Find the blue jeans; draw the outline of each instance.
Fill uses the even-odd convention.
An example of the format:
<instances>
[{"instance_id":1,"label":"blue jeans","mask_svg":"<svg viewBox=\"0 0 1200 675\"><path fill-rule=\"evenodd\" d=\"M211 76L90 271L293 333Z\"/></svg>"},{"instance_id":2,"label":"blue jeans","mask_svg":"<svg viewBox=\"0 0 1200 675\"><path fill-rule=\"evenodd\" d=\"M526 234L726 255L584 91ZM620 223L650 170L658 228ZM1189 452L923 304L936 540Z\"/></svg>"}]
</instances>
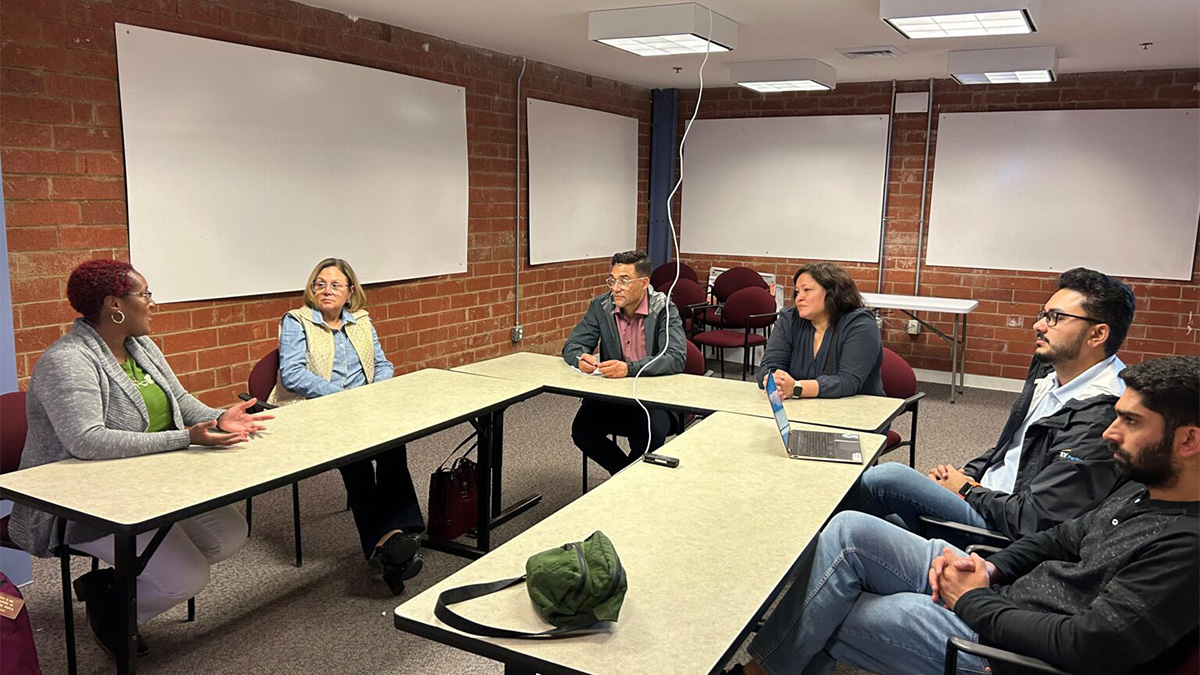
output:
<instances>
[{"instance_id":1,"label":"blue jeans","mask_svg":"<svg viewBox=\"0 0 1200 675\"><path fill-rule=\"evenodd\" d=\"M892 515L899 517L909 531L920 531L918 517L923 515L982 528L995 529L963 499L931 480L928 476L900 463L889 462L880 464L867 470L861 477L861 488L865 496L862 510L882 518Z\"/></svg>"},{"instance_id":2,"label":"blue jeans","mask_svg":"<svg viewBox=\"0 0 1200 675\"><path fill-rule=\"evenodd\" d=\"M857 512L843 512L834 517L819 538L807 587L793 584L747 650L772 675L834 673L836 661L875 672L925 675L942 672L947 639L953 636L976 640L978 635L951 611L932 602L928 576L931 561L948 545L942 541L925 539L875 517ZM960 653L959 672L984 673L985 660Z\"/></svg>"}]
</instances>

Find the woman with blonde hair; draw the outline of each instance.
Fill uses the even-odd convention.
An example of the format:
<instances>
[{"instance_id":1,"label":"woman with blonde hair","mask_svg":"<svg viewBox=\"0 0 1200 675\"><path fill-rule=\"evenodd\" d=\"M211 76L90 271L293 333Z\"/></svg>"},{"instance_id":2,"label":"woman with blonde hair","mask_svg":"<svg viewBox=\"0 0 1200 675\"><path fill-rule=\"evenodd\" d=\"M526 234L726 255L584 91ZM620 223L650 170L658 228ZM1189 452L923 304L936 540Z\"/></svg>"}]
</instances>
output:
<instances>
[{"instance_id":1,"label":"woman with blonde hair","mask_svg":"<svg viewBox=\"0 0 1200 675\"><path fill-rule=\"evenodd\" d=\"M305 305L282 316L279 340L280 364L279 381L269 400L280 405L331 394L391 378L395 370L385 356L365 307L366 297L351 266L342 259L327 258L319 262L310 275L304 292ZM340 468L365 558L381 565L384 579L394 594L403 593L404 583L423 568L418 546L425 527L408 467L405 445Z\"/></svg>"}]
</instances>

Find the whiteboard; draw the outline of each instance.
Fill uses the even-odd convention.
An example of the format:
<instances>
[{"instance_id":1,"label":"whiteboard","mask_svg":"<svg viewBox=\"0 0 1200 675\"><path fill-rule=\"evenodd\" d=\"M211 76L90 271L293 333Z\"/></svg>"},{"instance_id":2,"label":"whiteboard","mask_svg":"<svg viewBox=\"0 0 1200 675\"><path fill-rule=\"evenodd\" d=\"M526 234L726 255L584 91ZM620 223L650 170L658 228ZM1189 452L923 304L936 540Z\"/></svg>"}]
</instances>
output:
<instances>
[{"instance_id":1,"label":"whiteboard","mask_svg":"<svg viewBox=\"0 0 1200 675\"><path fill-rule=\"evenodd\" d=\"M464 88L343 63L137 27L116 24L119 82L125 151L131 261L148 279L157 299L167 302L294 291L302 287L315 262L330 255L350 261L363 284L466 271L468 187Z\"/></svg>"},{"instance_id":2,"label":"whiteboard","mask_svg":"<svg viewBox=\"0 0 1200 675\"><path fill-rule=\"evenodd\" d=\"M947 113L939 116L927 259L929 265L1057 272L1081 265L1116 276L1190 280L1200 212L1200 115L1197 110L1149 109L1145 110L1081 110L1038 112Z\"/></svg>"},{"instance_id":3,"label":"whiteboard","mask_svg":"<svg viewBox=\"0 0 1200 675\"><path fill-rule=\"evenodd\" d=\"M529 252L531 265L600 257L609 258L614 252L636 249L638 157L638 120L634 118L535 99L527 99L529 198Z\"/></svg>"},{"instance_id":4,"label":"whiteboard","mask_svg":"<svg viewBox=\"0 0 1200 675\"><path fill-rule=\"evenodd\" d=\"M685 143L680 249L685 253L877 262L887 154L887 115L862 115L696 120Z\"/></svg>"}]
</instances>

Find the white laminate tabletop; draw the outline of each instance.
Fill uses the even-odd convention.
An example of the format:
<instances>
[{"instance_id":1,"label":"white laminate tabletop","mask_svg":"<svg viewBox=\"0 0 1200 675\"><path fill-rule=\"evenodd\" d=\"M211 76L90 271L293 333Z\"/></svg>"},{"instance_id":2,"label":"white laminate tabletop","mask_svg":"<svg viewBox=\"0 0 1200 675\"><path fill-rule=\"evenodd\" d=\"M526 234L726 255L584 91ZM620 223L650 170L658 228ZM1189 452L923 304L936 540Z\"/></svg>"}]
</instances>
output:
<instances>
[{"instance_id":1,"label":"white laminate tabletop","mask_svg":"<svg viewBox=\"0 0 1200 675\"><path fill-rule=\"evenodd\" d=\"M222 449L194 448L125 459L83 461L72 459L0 475L0 494L22 502L21 495L122 527L134 526L285 477L289 477L408 436L428 432L452 420L533 394L539 387L505 380L488 387L470 386L479 378L449 371L428 369L402 375L382 382L299 403L272 411L276 418L265 423L268 430L245 443Z\"/></svg>"},{"instance_id":2,"label":"white laminate tabletop","mask_svg":"<svg viewBox=\"0 0 1200 675\"><path fill-rule=\"evenodd\" d=\"M980 303L976 300L953 298L870 293L862 293L863 300L868 307L882 309L902 309L916 311L926 311L956 314L968 314L976 309Z\"/></svg>"},{"instance_id":3,"label":"white laminate tabletop","mask_svg":"<svg viewBox=\"0 0 1200 675\"><path fill-rule=\"evenodd\" d=\"M636 396L645 402L704 412L727 412L766 417L773 415L766 397L754 382L681 374L677 375L637 378ZM634 397L633 378L610 379L596 376L586 376L567 365L560 357L522 352L454 368L458 372L545 386L557 392L588 396L603 396L632 401ZM887 425L903 406L903 399L859 395L840 399L791 399L784 402L789 420L855 430L874 431Z\"/></svg>"},{"instance_id":4,"label":"white laminate tabletop","mask_svg":"<svg viewBox=\"0 0 1200 675\"><path fill-rule=\"evenodd\" d=\"M681 459L679 468L671 469L639 462L460 571L400 605L395 611L399 627L440 640L458 633L436 619L433 612L437 594L448 588L520 575L530 555L604 530L614 543L628 577L628 590L618 621L611 632L558 640L536 641L467 637L472 650L497 659L496 647L584 673L609 674L645 673L690 675L710 672L771 596L866 466L789 459L771 419L716 412L664 446L659 452ZM524 631L547 630L533 609L523 584L489 596L455 605L456 612L478 622ZM861 434L865 459L872 460L882 447L884 436Z\"/></svg>"}]
</instances>

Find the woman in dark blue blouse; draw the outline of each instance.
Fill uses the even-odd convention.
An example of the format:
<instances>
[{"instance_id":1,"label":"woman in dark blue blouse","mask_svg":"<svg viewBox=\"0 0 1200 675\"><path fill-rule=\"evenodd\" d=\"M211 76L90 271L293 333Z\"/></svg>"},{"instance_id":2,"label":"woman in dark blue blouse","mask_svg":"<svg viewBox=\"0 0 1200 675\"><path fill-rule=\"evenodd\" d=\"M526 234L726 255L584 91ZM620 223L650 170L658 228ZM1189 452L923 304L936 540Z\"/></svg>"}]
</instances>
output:
<instances>
[{"instance_id":1,"label":"woman in dark blue blouse","mask_svg":"<svg viewBox=\"0 0 1200 675\"><path fill-rule=\"evenodd\" d=\"M870 310L866 309L854 282L842 268L833 263L819 262L802 266L794 275L794 306L781 312L767 342L757 378L761 387L765 387L767 377L773 376L783 398L837 398L862 394L884 396L880 372L882 361L882 343L880 333Z\"/></svg>"}]
</instances>

